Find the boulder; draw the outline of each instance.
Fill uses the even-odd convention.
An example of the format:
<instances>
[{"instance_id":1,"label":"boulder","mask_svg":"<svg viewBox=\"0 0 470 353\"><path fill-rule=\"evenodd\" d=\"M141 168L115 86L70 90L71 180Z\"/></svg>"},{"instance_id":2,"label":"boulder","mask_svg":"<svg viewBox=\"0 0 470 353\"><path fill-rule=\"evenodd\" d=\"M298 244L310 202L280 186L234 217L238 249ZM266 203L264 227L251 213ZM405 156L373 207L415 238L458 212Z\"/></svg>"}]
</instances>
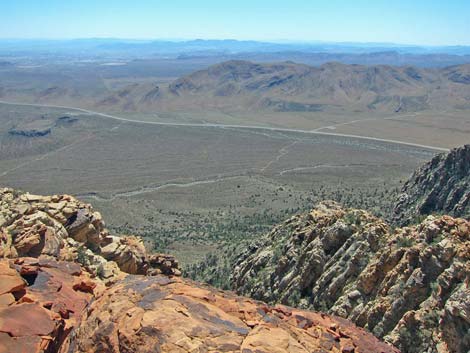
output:
<instances>
[{"instance_id":1,"label":"boulder","mask_svg":"<svg viewBox=\"0 0 470 353\"><path fill-rule=\"evenodd\" d=\"M181 276L181 271L179 270L179 266L178 262L174 256L165 254L151 254L148 258L151 269L148 273L150 275L154 275L163 274L173 276Z\"/></svg>"}]
</instances>

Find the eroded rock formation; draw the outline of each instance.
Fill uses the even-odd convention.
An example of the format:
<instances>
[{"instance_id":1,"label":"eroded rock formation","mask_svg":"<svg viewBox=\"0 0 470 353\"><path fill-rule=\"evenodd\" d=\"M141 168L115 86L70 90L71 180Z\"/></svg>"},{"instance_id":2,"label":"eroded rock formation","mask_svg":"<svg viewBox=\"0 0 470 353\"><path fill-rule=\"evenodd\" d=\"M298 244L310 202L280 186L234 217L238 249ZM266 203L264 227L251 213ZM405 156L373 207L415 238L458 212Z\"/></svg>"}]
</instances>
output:
<instances>
[{"instance_id":1,"label":"eroded rock formation","mask_svg":"<svg viewBox=\"0 0 470 353\"><path fill-rule=\"evenodd\" d=\"M248 249L239 261L233 272L232 283L239 293L272 303L278 302L310 309L320 310L346 318L398 347L404 352L457 352L466 353L470 347L470 222L446 216L438 217L430 216L417 226L393 230L383 221L364 211L351 209L344 209L332 202L325 202L320 204L310 213L294 217L276 228L262 240Z\"/></svg>"}]
</instances>

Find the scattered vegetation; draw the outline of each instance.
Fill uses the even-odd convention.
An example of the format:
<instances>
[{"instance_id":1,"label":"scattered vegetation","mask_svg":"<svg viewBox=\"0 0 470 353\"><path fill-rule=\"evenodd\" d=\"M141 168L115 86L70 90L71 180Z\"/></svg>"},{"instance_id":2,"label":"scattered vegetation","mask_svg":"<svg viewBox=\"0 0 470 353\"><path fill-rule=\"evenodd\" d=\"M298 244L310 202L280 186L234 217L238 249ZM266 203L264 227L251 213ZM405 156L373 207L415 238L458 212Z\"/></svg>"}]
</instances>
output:
<instances>
[{"instance_id":1,"label":"scattered vegetation","mask_svg":"<svg viewBox=\"0 0 470 353\"><path fill-rule=\"evenodd\" d=\"M325 182L308 191L298 190L288 186L266 189L260 188L244 200L233 201L230 205L210 210L189 210L179 211L152 208L153 200L141 200L138 207L145 220L137 225L126 223L118 226L111 224L110 226L114 232L122 234L138 234L144 238L151 251L173 253L180 260L185 276L225 289L230 289L229 274L239 254L246 249L247 245L270 231L272 227L299 213L308 212L317 203L326 199L337 201L346 207L356 207L369 210L379 217L386 217L398 192L398 186L389 187L389 183L381 183L371 187L342 183L333 185ZM351 224L357 224L360 220L358 214L350 213L347 218ZM272 256L281 259L282 249L278 248ZM234 183L233 188L239 188Z\"/></svg>"},{"instance_id":2,"label":"scattered vegetation","mask_svg":"<svg viewBox=\"0 0 470 353\"><path fill-rule=\"evenodd\" d=\"M406 248L413 246L415 242L414 241L411 237L404 236L399 238L398 239L397 244L399 248L404 247L408 247Z\"/></svg>"}]
</instances>

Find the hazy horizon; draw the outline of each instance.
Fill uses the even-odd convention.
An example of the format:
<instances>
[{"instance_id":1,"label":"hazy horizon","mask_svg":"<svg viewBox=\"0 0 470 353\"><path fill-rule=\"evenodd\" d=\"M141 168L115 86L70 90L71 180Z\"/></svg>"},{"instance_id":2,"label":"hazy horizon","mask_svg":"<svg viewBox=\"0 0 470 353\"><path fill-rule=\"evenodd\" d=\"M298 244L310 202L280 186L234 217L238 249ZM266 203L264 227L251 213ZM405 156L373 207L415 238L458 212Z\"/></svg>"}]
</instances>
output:
<instances>
[{"instance_id":1,"label":"hazy horizon","mask_svg":"<svg viewBox=\"0 0 470 353\"><path fill-rule=\"evenodd\" d=\"M85 0L71 3L55 0L38 1L21 0L13 2L0 4L0 39L22 39L67 40L89 38L111 38L131 40L189 40L198 38L209 40L228 38L238 40L247 40L275 42L372 43L425 46L470 46L470 22L467 15L470 11L470 2L459 0L445 2L436 0L426 1L421 0L415 1L398 0L391 3L383 0L372 2L363 0L349 1L340 0L322 1L293 0L288 2L260 0L255 2L244 0L222 3L212 0L203 0L195 4L188 0L161 3L147 0L131 4L126 0L100 1Z\"/></svg>"},{"instance_id":2,"label":"hazy horizon","mask_svg":"<svg viewBox=\"0 0 470 353\"><path fill-rule=\"evenodd\" d=\"M141 38L137 37L133 38L129 37L99 37L77 37L65 38L43 37L14 37L4 38L0 37L0 41L54 41L61 42L74 41L87 41L100 40L107 41L152 42L173 42L212 41L218 41L251 42L277 44L314 45L322 44L339 45L344 45L361 46L361 45L372 46L408 47L420 47L424 48L443 47L470 47L470 44L431 44L411 43L389 42L354 41L332 41L311 39L310 40L269 39L261 40L249 38L243 39L218 37L204 38L197 37L177 38L169 38L157 37Z\"/></svg>"}]
</instances>

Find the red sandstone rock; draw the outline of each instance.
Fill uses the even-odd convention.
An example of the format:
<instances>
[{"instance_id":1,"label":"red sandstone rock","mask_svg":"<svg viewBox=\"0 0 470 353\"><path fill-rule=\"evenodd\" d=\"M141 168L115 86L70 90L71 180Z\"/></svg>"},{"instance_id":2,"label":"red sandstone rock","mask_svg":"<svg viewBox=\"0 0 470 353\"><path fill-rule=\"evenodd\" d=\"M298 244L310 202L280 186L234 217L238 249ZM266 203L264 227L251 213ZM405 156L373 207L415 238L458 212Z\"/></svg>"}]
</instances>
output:
<instances>
[{"instance_id":1,"label":"red sandstone rock","mask_svg":"<svg viewBox=\"0 0 470 353\"><path fill-rule=\"evenodd\" d=\"M5 332L14 337L33 336L43 336L51 334L55 327L54 321L51 318L50 314L43 308L40 305L32 303L13 305L0 309L0 332Z\"/></svg>"},{"instance_id":2,"label":"red sandstone rock","mask_svg":"<svg viewBox=\"0 0 470 353\"><path fill-rule=\"evenodd\" d=\"M10 292L0 295L0 353L10 353L18 352L25 353L48 352L57 352L70 330L78 326L85 309L93 297L89 290L96 287L87 273L81 271L77 264L44 259L21 258L14 261L0 260L0 287ZM87 292L73 289L77 283L86 284ZM22 277L23 275L27 279L28 287Z\"/></svg>"},{"instance_id":3,"label":"red sandstone rock","mask_svg":"<svg viewBox=\"0 0 470 353\"><path fill-rule=\"evenodd\" d=\"M13 293L23 289L26 285L25 281L18 275L16 271L10 268L8 262L0 262L0 294Z\"/></svg>"},{"instance_id":4,"label":"red sandstone rock","mask_svg":"<svg viewBox=\"0 0 470 353\"><path fill-rule=\"evenodd\" d=\"M282 306L271 307L259 302L174 277L157 276L153 277L127 276L105 292L103 296L92 304L88 316L77 331L74 342L77 353L112 352L233 352L255 353L354 352L370 353L374 352L395 353L399 351L380 341L364 330L356 327L347 320L312 312L303 311Z\"/></svg>"}]
</instances>

